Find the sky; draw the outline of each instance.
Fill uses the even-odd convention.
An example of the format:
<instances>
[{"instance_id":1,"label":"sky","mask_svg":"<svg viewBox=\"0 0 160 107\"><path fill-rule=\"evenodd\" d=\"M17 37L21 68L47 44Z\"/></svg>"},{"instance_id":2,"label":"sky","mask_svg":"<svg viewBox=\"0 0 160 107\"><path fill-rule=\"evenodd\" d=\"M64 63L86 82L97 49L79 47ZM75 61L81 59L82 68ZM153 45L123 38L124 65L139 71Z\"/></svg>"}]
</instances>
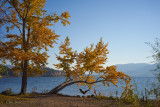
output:
<instances>
[{"instance_id":1,"label":"sky","mask_svg":"<svg viewBox=\"0 0 160 107\"><path fill-rule=\"evenodd\" d=\"M47 0L45 8L48 12L48 14L52 14L56 12L59 16L62 12L68 11L71 16L70 20L71 24L64 27L60 22L56 24L52 28L57 34L61 35L58 40L58 44L54 44L54 48L49 51L48 53L50 57L48 60L48 67L54 68L53 64L59 63L56 59L55 54L58 54L58 48L63 41L64 41L66 36L70 37L71 46L73 50L77 50L79 52L83 51L84 48L91 45L93 42L96 46L102 36L104 43L108 43L108 51L109 49L108 61L106 62L106 66L118 64L137 63L148 63L152 62L152 58L146 58L152 55L151 48L144 42L149 42L153 43L156 37L160 37L160 0Z\"/></svg>"},{"instance_id":2,"label":"sky","mask_svg":"<svg viewBox=\"0 0 160 107\"><path fill-rule=\"evenodd\" d=\"M148 63L152 62L152 58L146 58L152 55L151 51L151 47L144 43L149 42L153 43L156 37L160 37L160 0L47 0L46 3L45 8L48 14L53 14L56 12L59 16L63 12L68 11L71 16L69 19L71 25L64 26L59 22L50 28L55 30L56 34L61 35L57 43L59 44L54 44L54 48L50 48L48 53L49 57L47 66L51 68L56 68L52 65L59 63L56 59L55 54L60 53L58 48L65 39L67 35L70 39L72 49L79 52L83 51L87 47L94 43L96 45L99 41L102 36L104 43L108 43L108 48L109 52L108 59L105 65L108 66L117 64L138 63Z\"/></svg>"},{"instance_id":3,"label":"sky","mask_svg":"<svg viewBox=\"0 0 160 107\"><path fill-rule=\"evenodd\" d=\"M48 53L50 57L48 60L48 67L54 68L53 64L59 63L56 59L55 54L58 54L58 48L63 41L64 41L66 36L70 37L71 46L73 50L77 50L79 52L83 51L84 48L91 45L93 42L96 46L102 36L104 43L108 43L108 51L109 49L108 61L106 62L106 66L118 64L137 63L152 63L152 58L146 58L152 55L151 51L151 47L150 47L144 42L149 42L154 43L155 38L160 36L160 0L47 0L45 8L48 14L52 14L56 12L59 16L63 12L68 11L71 16L69 20L71 23L71 25L64 26L59 22L51 28L59 35L61 35L58 40L58 44L54 44L54 48L49 51Z\"/></svg>"}]
</instances>

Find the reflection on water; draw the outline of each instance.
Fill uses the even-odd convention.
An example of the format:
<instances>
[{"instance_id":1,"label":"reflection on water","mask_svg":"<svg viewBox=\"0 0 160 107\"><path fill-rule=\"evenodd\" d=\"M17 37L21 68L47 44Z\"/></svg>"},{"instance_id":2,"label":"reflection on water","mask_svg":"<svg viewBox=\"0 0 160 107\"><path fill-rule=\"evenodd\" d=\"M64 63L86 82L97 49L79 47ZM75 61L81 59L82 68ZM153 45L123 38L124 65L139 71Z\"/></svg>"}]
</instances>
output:
<instances>
[{"instance_id":1,"label":"reflection on water","mask_svg":"<svg viewBox=\"0 0 160 107\"><path fill-rule=\"evenodd\" d=\"M29 76L28 81L27 93L29 93L34 90L37 92L44 92L48 91L52 89L58 85L64 82L65 81L65 77L30 77ZM123 85L125 85L124 82L120 80L117 87L111 84L110 85L109 87L105 86L104 87L101 83L97 83L98 87L95 87L94 85L93 89L96 89L97 93L101 92L103 95L108 96L116 96L116 94L117 92L119 97L123 91L124 90L120 87ZM19 93L21 88L21 78L17 77L12 77L14 78L4 78L0 79L0 92L4 91L6 89L11 88L14 93ZM152 77L134 77L136 78L131 78L134 80L130 83L132 84L136 84L139 94L140 96L142 92L143 94L145 90L145 88L149 89L153 86L150 84L158 82L157 81L156 78ZM79 91L75 84L70 86L69 86L62 90L60 93L73 96L76 95L82 95ZM95 94L94 93L92 89L91 91L86 94L87 95Z\"/></svg>"}]
</instances>

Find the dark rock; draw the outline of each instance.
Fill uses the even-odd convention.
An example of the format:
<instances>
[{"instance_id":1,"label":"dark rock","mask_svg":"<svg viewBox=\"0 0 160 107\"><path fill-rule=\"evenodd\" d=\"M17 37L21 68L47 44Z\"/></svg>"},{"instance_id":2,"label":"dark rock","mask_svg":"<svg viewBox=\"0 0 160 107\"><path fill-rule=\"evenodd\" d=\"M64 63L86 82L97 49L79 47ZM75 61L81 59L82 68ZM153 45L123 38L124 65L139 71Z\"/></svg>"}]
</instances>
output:
<instances>
[{"instance_id":1,"label":"dark rock","mask_svg":"<svg viewBox=\"0 0 160 107\"><path fill-rule=\"evenodd\" d=\"M92 95L90 97L92 98L96 96Z\"/></svg>"},{"instance_id":2,"label":"dark rock","mask_svg":"<svg viewBox=\"0 0 160 107\"><path fill-rule=\"evenodd\" d=\"M7 91L2 91L2 93L0 94L7 95Z\"/></svg>"}]
</instances>

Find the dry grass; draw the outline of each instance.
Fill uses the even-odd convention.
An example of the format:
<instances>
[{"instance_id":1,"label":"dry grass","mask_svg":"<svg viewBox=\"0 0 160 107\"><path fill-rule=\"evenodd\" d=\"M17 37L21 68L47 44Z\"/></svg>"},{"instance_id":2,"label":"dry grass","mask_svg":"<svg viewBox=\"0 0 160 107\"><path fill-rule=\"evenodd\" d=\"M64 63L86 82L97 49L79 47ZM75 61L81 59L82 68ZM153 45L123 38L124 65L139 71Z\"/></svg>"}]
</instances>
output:
<instances>
[{"instance_id":1,"label":"dry grass","mask_svg":"<svg viewBox=\"0 0 160 107\"><path fill-rule=\"evenodd\" d=\"M31 95L30 94L22 95L4 95L0 94L0 104L5 104L16 103L21 102L27 100L31 100ZM33 96L33 95L32 94L32 96Z\"/></svg>"},{"instance_id":2,"label":"dry grass","mask_svg":"<svg viewBox=\"0 0 160 107\"><path fill-rule=\"evenodd\" d=\"M130 106L135 107L135 105L131 104L126 104L116 100L107 98L98 99L96 98L76 97L72 97L60 95L46 95L34 94L18 95L14 95L10 96L2 95L0 93L0 107L132 107ZM160 101L154 101L147 104L145 103L141 103L143 104L138 106L140 106L147 107L145 106L159 107L160 105Z\"/></svg>"},{"instance_id":3,"label":"dry grass","mask_svg":"<svg viewBox=\"0 0 160 107\"><path fill-rule=\"evenodd\" d=\"M10 96L0 95L0 107L96 107L107 106L112 107L117 106L117 102L113 100L104 99L98 100L95 98L90 98L82 97L84 98L78 97L73 97L58 95L33 95L29 94L31 95L23 95L25 96L16 95Z\"/></svg>"}]
</instances>

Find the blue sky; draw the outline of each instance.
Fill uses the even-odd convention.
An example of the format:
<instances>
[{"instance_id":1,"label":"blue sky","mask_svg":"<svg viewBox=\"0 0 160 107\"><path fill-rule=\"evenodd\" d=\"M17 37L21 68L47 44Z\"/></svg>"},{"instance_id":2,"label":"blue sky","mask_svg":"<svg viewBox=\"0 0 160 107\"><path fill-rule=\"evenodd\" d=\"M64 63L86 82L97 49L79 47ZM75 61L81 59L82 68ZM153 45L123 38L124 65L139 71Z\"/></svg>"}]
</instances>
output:
<instances>
[{"instance_id":1,"label":"blue sky","mask_svg":"<svg viewBox=\"0 0 160 107\"><path fill-rule=\"evenodd\" d=\"M60 22L56 24L52 28L57 34L61 35L58 41L58 44L53 46L55 47L48 52L50 57L48 60L48 66L54 69L53 64L59 63L56 59L54 54L58 54L58 47L64 40L66 36L69 36L71 44L71 47L79 52L81 52L86 46L90 46L92 43L96 44L102 36L104 43L109 43L108 48L110 53L108 56L108 61L106 65L122 64L131 63L150 63L152 59L147 57L151 55L151 48L144 42L154 42L155 38L160 36L160 0L47 0L45 7L49 14L55 12L60 15L60 13L67 11L70 13L71 17L69 20L72 25L62 26Z\"/></svg>"}]
</instances>

